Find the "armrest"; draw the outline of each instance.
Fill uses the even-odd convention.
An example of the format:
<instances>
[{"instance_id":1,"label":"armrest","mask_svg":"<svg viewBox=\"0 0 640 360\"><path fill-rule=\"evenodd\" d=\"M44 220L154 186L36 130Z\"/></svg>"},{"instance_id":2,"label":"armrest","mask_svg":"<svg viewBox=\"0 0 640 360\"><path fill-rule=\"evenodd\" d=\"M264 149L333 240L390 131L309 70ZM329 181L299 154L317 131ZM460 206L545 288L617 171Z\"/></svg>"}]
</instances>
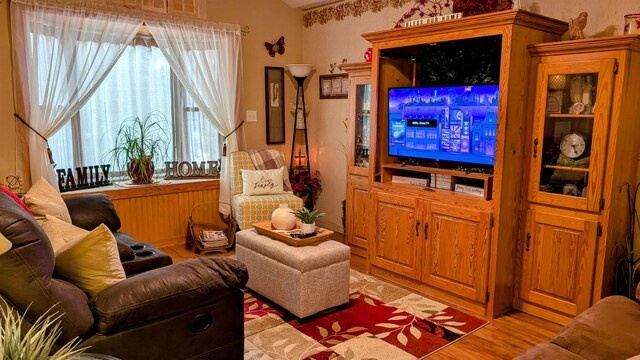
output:
<instances>
[{"instance_id":1,"label":"armrest","mask_svg":"<svg viewBox=\"0 0 640 360\"><path fill-rule=\"evenodd\" d=\"M90 301L98 333L109 334L167 317L172 315L213 303L239 289L245 285L248 279L247 269L243 263L229 258L198 258L156 269L137 275L115 284L103 290Z\"/></svg>"},{"instance_id":2,"label":"armrest","mask_svg":"<svg viewBox=\"0 0 640 360\"><path fill-rule=\"evenodd\" d=\"M72 197L64 199L70 214L73 225L90 231L94 229L98 226L103 223L113 232L117 231L121 226L121 222L111 200L104 194L91 194Z\"/></svg>"}]
</instances>

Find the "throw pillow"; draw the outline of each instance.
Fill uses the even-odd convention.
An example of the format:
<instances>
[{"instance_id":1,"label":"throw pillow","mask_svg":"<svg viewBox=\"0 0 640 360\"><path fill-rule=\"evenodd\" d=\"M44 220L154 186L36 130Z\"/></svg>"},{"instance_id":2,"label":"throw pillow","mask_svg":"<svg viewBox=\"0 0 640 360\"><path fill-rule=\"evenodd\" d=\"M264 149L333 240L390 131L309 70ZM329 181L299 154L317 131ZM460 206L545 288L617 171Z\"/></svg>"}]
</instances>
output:
<instances>
[{"instance_id":1,"label":"throw pillow","mask_svg":"<svg viewBox=\"0 0 640 360\"><path fill-rule=\"evenodd\" d=\"M280 194L284 192L283 187L283 178L284 166L278 169L266 170L241 170L243 183L243 193L246 195L259 195Z\"/></svg>"},{"instance_id":2,"label":"throw pillow","mask_svg":"<svg viewBox=\"0 0 640 360\"><path fill-rule=\"evenodd\" d=\"M0 191L6 194L11 197L14 201L28 212L33 215L32 211L29 208L19 197L8 189L4 188L5 187L0 186Z\"/></svg>"},{"instance_id":3,"label":"throw pillow","mask_svg":"<svg viewBox=\"0 0 640 360\"><path fill-rule=\"evenodd\" d=\"M0 255L4 254L12 248L12 244L1 232L0 234Z\"/></svg>"},{"instance_id":4,"label":"throw pillow","mask_svg":"<svg viewBox=\"0 0 640 360\"><path fill-rule=\"evenodd\" d=\"M64 201L59 192L50 185L44 178L40 178L27 192L24 196L24 200L26 204L32 211L35 218L40 222L44 221L46 214L49 214L67 222L71 223L71 217Z\"/></svg>"},{"instance_id":5,"label":"throw pillow","mask_svg":"<svg viewBox=\"0 0 640 360\"><path fill-rule=\"evenodd\" d=\"M78 227L74 225L47 214L44 221L40 222L42 227L50 241L54 252L57 255L61 249L70 241L82 236L86 236L90 232L86 230Z\"/></svg>"},{"instance_id":6,"label":"throw pillow","mask_svg":"<svg viewBox=\"0 0 640 360\"><path fill-rule=\"evenodd\" d=\"M57 273L70 282L74 284L93 297L107 287L125 279L125 273L119 258L116 240L111 232L105 225L101 224L87 235L73 239L60 249L56 257L55 269Z\"/></svg>"}]
</instances>

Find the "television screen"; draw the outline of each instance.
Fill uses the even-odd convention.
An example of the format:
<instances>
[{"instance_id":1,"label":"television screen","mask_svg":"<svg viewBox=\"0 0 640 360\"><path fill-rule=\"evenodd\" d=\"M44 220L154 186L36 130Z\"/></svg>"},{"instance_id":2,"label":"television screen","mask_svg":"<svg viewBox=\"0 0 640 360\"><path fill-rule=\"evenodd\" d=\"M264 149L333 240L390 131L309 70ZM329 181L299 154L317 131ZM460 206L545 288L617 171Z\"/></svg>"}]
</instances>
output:
<instances>
[{"instance_id":1,"label":"television screen","mask_svg":"<svg viewBox=\"0 0 640 360\"><path fill-rule=\"evenodd\" d=\"M451 161L493 166L495 157L499 85L476 85L469 86L393 88L389 89L389 155L414 158Z\"/></svg>"}]
</instances>

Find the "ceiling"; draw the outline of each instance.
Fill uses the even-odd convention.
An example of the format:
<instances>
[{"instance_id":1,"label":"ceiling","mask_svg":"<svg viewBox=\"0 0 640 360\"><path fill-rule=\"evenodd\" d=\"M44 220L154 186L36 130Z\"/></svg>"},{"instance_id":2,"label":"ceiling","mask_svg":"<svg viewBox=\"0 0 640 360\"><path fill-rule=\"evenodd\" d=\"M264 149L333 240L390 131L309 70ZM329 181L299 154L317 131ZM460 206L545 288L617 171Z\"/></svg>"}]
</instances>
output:
<instances>
[{"instance_id":1,"label":"ceiling","mask_svg":"<svg viewBox=\"0 0 640 360\"><path fill-rule=\"evenodd\" d=\"M295 9L299 9L304 10L323 5L338 2L335 0L281 0L285 3L291 7Z\"/></svg>"}]
</instances>

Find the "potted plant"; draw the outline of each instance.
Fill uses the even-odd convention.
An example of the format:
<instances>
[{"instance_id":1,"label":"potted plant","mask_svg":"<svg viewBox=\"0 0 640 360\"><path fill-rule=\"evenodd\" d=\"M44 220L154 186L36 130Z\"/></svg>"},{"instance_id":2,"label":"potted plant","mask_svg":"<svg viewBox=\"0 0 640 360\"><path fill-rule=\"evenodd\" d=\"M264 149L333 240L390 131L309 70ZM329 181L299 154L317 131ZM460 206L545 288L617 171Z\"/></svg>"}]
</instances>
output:
<instances>
[{"instance_id":1,"label":"potted plant","mask_svg":"<svg viewBox=\"0 0 640 360\"><path fill-rule=\"evenodd\" d=\"M321 213L318 209L310 210L305 207L302 208L293 212L296 217L302 222L300 228L302 234L310 234L315 232L315 220L326 215L326 213Z\"/></svg>"},{"instance_id":2,"label":"potted plant","mask_svg":"<svg viewBox=\"0 0 640 360\"><path fill-rule=\"evenodd\" d=\"M59 320L62 315L58 313L51 313L51 309L38 318L28 330L24 331L24 316L20 316L1 298L0 309L0 359L23 360L65 360L77 359L81 358L80 353L88 347L78 348L79 339L73 340L65 345L58 348L55 343L61 332L60 324ZM86 356L85 359L89 359L93 357ZM57 348L54 354L51 352Z\"/></svg>"},{"instance_id":3,"label":"potted plant","mask_svg":"<svg viewBox=\"0 0 640 360\"><path fill-rule=\"evenodd\" d=\"M152 112L142 117L135 117L127 119L121 124L116 134L116 141L114 147L106 154L113 162L116 168L121 169L126 169L133 183L138 184L146 184L151 183L155 168L152 159L166 157L167 152L168 136L163 125L167 123L166 118L159 112Z\"/></svg>"}]
</instances>

